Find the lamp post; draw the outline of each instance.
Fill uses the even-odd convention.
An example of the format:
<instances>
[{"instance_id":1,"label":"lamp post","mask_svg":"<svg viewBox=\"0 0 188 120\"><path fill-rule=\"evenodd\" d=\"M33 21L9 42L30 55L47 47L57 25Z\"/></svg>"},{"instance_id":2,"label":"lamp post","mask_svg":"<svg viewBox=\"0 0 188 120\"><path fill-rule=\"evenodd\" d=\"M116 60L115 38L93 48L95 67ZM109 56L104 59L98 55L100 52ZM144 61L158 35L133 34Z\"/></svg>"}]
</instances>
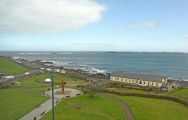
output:
<instances>
[{"instance_id":1,"label":"lamp post","mask_svg":"<svg viewBox=\"0 0 188 120\"><path fill-rule=\"evenodd\" d=\"M54 120L54 85L53 72L50 68L49 70L47 70L49 74L49 78L51 78L51 87L52 101L52 120Z\"/></svg>"},{"instance_id":2,"label":"lamp post","mask_svg":"<svg viewBox=\"0 0 188 120\"><path fill-rule=\"evenodd\" d=\"M52 120L54 120L54 83L53 76L53 72L51 72L51 81L52 95Z\"/></svg>"}]
</instances>

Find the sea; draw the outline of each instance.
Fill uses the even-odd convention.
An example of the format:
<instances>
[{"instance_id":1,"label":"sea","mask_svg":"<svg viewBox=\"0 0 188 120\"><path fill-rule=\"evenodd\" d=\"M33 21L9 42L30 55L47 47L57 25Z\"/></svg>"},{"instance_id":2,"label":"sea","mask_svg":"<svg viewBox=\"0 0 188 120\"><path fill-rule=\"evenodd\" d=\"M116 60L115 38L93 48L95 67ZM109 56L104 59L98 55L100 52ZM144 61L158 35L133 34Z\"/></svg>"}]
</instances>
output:
<instances>
[{"instance_id":1,"label":"sea","mask_svg":"<svg viewBox=\"0 0 188 120\"><path fill-rule=\"evenodd\" d=\"M53 52L55 51L51 52L50 51L46 52L30 52L32 51L22 52L19 51L15 52L0 52L0 56L5 56L18 57L30 60L34 60L51 61L57 66L61 66L67 68L74 69L78 69L89 72L94 73L110 73L114 71L124 71L133 73L137 73L156 74L167 76L174 79L188 80L188 53L179 53L157 52Z\"/></svg>"}]
</instances>

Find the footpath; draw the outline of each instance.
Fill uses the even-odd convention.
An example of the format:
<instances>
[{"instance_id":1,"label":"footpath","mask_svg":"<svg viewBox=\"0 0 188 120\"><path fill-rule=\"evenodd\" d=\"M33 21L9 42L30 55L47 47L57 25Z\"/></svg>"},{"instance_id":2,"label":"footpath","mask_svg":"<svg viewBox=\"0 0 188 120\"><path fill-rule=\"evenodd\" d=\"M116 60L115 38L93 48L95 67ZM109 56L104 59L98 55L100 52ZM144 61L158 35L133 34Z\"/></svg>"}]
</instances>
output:
<instances>
[{"instance_id":1,"label":"footpath","mask_svg":"<svg viewBox=\"0 0 188 120\"><path fill-rule=\"evenodd\" d=\"M52 109L52 100L51 98L49 99L43 103L38 107L34 109L30 112L21 118L20 120L37 120L41 119L44 115ZM55 106L62 100L68 98L79 96L83 94L81 91L74 89L69 88L65 88L65 94L63 94L61 93L61 89L55 89L54 92L55 93L54 96L54 106ZM46 96L51 97L51 91L46 91L45 94Z\"/></svg>"}]
</instances>

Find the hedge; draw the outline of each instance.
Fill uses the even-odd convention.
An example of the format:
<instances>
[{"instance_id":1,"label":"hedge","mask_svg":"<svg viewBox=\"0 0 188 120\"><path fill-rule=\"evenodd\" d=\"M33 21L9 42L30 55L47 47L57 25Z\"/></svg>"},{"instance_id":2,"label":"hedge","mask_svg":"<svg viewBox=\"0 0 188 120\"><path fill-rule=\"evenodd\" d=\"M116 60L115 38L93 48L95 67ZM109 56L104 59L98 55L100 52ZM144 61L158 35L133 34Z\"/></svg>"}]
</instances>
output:
<instances>
[{"instance_id":1,"label":"hedge","mask_svg":"<svg viewBox=\"0 0 188 120\"><path fill-rule=\"evenodd\" d=\"M158 95L150 94L136 93L124 93L115 91L111 91L103 89L99 89L101 90L97 90L100 92L108 93L113 94L114 94L122 96L134 96L143 97L152 98L163 99L172 101L177 102L187 107L188 107L188 102L179 98L170 96Z\"/></svg>"}]
</instances>

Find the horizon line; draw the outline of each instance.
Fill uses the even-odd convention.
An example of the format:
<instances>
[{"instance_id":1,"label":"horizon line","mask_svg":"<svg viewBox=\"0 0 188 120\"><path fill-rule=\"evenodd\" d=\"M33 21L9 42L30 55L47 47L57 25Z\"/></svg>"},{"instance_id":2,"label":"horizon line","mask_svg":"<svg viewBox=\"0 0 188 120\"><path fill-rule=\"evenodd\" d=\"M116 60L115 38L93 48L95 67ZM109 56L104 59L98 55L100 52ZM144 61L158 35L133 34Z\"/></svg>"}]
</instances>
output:
<instances>
[{"instance_id":1,"label":"horizon line","mask_svg":"<svg viewBox=\"0 0 188 120\"><path fill-rule=\"evenodd\" d=\"M90 50L0 50L0 52L133 52L137 53L135 52L140 53L184 53L188 54L188 52L184 52L170 51L125 51L111 50L103 50L99 51L98 49L98 51Z\"/></svg>"}]
</instances>

